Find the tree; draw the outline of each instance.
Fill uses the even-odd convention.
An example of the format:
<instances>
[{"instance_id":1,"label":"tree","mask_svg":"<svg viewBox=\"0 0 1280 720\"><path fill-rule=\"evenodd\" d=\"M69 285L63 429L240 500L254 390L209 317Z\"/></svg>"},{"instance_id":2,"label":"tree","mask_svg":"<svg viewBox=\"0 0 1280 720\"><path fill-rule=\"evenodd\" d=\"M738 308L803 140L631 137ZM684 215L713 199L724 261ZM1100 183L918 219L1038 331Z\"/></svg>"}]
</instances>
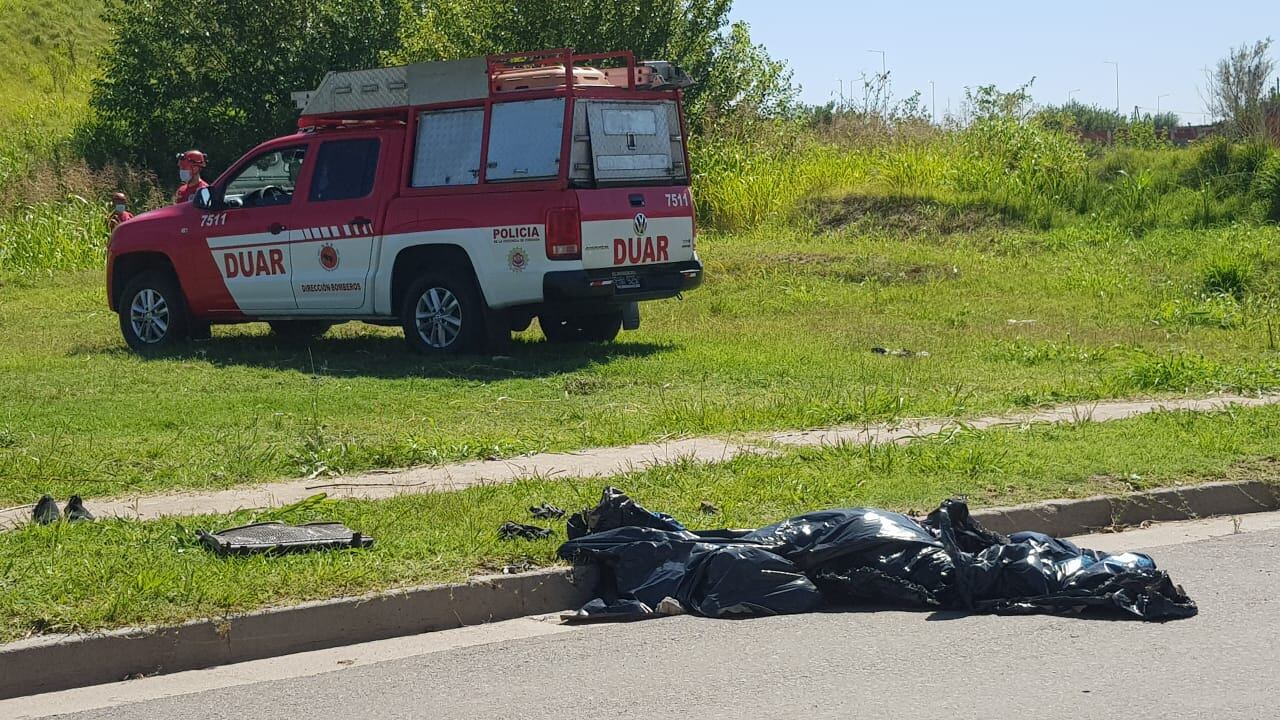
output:
<instances>
[{"instance_id":1,"label":"tree","mask_svg":"<svg viewBox=\"0 0 1280 720\"><path fill-rule=\"evenodd\" d=\"M171 177L174 153L193 147L207 151L215 168L229 163L258 141L296 128L297 113L289 92L315 88L326 71L375 67L384 53L398 48L402 0L256 0L252 2L199 3L188 0L109 0L105 14L114 31L114 40L104 52L101 77L95 80L89 103L95 114L77 130L78 140L90 161L125 160L163 171L161 177Z\"/></svg>"},{"instance_id":2,"label":"tree","mask_svg":"<svg viewBox=\"0 0 1280 720\"><path fill-rule=\"evenodd\" d=\"M410 1L413 18L404 29L401 50L392 58L405 63L485 54L568 47L584 53L630 50L640 59L665 59L677 63L698 81L687 93L688 113L696 122L736 112L770 116L787 112L797 96L785 63L771 59L763 46L753 43L745 23L727 23L731 0L438 0L426 3Z\"/></svg>"},{"instance_id":3,"label":"tree","mask_svg":"<svg viewBox=\"0 0 1280 720\"><path fill-rule=\"evenodd\" d=\"M1245 137L1258 136L1265 133L1264 96L1270 78L1275 69L1275 62L1268 54L1272 40L1268 38L1250 45L1246 43L1234 49L1211 70L1206 71L1208 97L1206 103L1209 110L1225 120L1235 133Z\"/></svg>"}]
</instances>

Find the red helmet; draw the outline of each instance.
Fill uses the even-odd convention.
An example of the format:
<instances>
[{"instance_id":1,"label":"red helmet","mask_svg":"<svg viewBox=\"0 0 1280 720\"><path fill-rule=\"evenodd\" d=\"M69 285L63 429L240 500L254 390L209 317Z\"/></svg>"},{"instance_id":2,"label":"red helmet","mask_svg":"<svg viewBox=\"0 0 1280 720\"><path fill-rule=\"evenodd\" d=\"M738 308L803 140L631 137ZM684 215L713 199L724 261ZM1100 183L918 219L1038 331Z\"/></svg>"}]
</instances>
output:
<instances>
[{"instance_id":1,"label":"red helmet","mask_svg":"<svg viewBox=\"0 0 1280 720\"><path fill-rule=\"evenodd\" d=\"M126 195L122 192L115 192L111 197L112 202L116 204L120 204L127 203L127 199Z\"/></svg>"},{"instance_id":2,"label":"red helmet","mask_svg":"<svg viewBox=\"0 0 1280 720\"><path fill-rule=\"evenodd\" d=\"M188 169L197 168L204 168L207 164L207 156L202 152L194 149L178 154L177 157L179 167Z\"/></svg>"}]
</instances>

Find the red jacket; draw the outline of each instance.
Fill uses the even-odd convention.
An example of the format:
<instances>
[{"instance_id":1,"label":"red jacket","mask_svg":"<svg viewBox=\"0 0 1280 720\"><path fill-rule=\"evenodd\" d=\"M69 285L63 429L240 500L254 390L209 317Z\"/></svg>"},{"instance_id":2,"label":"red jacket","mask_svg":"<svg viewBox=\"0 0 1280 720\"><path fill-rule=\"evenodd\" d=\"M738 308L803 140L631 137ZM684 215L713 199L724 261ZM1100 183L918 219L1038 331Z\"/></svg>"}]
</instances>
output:
<instances>
[{"instance_id":1,"label":"red jacket","mask_svg":"<svg viewBox=\"0 0 1280 720\"><path fill-rule=\"evenodd\" d=\"M192 195L201 188L207 187L208 183L200 178L195 184L187 183L180 186L175 194L174 204L180 204L189 200Z\"/></svg>"},{"instance_id":2,"label":"red jacket","mask_svg":"<svg viewBox=\"0 0 1280 720\"><path fill-rule=\"evenodd\" d=\"M108 229L113 230L116 226L133 218L133 213L127 211L113 212L109 217L107 223Z\"/></svg>"}]
</instances>

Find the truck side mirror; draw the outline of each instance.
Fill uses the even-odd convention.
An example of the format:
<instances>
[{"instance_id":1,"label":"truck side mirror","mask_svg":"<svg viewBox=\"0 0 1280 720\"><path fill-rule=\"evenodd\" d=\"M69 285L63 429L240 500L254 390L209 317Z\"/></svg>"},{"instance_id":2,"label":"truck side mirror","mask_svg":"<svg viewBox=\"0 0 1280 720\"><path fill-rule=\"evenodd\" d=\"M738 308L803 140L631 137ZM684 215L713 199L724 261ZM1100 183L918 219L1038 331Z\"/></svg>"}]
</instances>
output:
<instances>
[{"instance_id":1,"label":"truck side mirror","mask_svg":"<svg viewBox=\"0 0 1280 720\"><path fill-rule=\"evenodd\" d=\"M199 209L214 211L220 211L225 209L227 205L224 201L222 192L213 186L206 186L197 190L193 196L191 202Z\"/></svg>"},{"instance_id":2,"label":"truck side mirror","mask_svg":"<svg viewBox=\"0 0 1280 720\"><path fill-rule=\"evenodd\" d=\"M209 210L213 209L213 194L210 188L206 186L198 189L194 195L192 201L195 207L202 209Z\"/></svg>"}]
</instances>

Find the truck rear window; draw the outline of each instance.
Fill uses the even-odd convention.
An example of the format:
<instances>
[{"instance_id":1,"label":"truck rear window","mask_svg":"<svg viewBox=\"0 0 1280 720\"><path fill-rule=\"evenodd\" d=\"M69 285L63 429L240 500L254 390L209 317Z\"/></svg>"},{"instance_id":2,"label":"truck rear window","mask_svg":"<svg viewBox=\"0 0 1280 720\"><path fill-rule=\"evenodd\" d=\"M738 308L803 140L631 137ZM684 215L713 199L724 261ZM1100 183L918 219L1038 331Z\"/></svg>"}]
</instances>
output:
<instances>
[{"instance_id":1,"label":"truck rear window","mask_svg":"<svg viewBox=\"0 0 1280 720\"><path fill-rule=\"evenodd\" d=\"M606 108L601 113L604 124L604 134L609 135L625 135L632 134L650 136L657 135L657 118L655 110L651 108L628 109Z\"/></svg>"}]
</instances>

